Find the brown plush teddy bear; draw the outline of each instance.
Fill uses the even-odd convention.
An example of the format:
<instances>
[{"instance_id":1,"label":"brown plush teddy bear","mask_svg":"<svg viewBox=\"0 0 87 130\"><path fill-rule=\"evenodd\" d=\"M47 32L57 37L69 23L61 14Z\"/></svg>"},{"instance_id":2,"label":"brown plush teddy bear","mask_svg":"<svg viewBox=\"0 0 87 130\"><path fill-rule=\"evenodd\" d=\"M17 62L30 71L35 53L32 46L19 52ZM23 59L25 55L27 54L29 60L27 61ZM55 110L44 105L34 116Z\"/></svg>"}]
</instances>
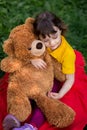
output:
<instances>
[{"instance_id":1,"label":"brown plush teddy bear","mask_svg":"<svg viewBox=\"0 0 87 130\"><path fill-rule=\"evenodd\" d=\"M3 47L4 51L8 56L1 61L1 69L6 72L10 73L7 93L7 97L8 113L12 114L13 115L20 121L25 121L26 118L31 114L32 108L29 99L33 99L44 114L45 115L48 122L53 125L60 128L65 127L69 125L73 122L75 116L75 112L69 107L63 103L58 100L52 99L47 96L47 92L49 92L52 88L53 84L54 74L58 80L63 81L65 80L65 76L61 73L61 65L53 59L52 60L49 54L48 54L44 45L41 40L40 42L33 32L33 23L34 19L30 18L28 18L23 25L20 25L14 28L11 32L8 39L5 41ZM42 58L47 64L47 68L44 70L36 69L31 63L31 59L35 59L36 58Z\"/></svg>"}]
</instances>

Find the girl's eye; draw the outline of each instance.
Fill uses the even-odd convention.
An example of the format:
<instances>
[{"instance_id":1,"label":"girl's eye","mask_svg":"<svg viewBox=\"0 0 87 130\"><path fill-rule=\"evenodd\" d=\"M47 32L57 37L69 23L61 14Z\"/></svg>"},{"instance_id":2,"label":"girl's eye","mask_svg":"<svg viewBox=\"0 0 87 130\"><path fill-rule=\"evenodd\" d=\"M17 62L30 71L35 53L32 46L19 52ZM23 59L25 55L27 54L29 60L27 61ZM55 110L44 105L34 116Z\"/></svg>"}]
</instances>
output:
<instances>
[{"instance_id":1,"label":"girl's eye","mask_svg":"<svg viewBox=\"0 0 87 130\"><path fill-rule=\"evenodd\" d=\"M48 42L50 40L48 39L43 39L44 42Z\"/></svg>"},{"instance_id":2,"label":"girl's eye","mask_svg":"<svg viewBox=\"0 0 87 130\"><path fill-rule=\"evenodd\" d=\"M55 39L58 37L58 33L53 33L55 34L51 34L51 36L54 40Z\"/></svg>"},{"instance_id":3,"label":"girl's eye","mask_svg":"<svg viewBox=\"0 0 87 130\"><path fill-rule=\"evenodd\" d=\"M41 35L39 36L40 40L42 40L44 42L48 42L49 40L49 38L47 37L42 37Z\"/></svg>"}]
</instances>

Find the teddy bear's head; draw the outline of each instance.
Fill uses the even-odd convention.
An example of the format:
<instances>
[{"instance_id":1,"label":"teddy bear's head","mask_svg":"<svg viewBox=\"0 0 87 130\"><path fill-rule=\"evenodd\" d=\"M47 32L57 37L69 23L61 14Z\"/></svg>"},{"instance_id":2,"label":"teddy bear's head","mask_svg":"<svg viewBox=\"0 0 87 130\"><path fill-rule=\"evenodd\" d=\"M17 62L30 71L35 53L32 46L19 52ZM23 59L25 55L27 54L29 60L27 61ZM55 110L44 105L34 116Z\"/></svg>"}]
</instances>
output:
<instances>
[{"instance_id":1,"label":"teddy bear's head","mask_svg":"<svg viewBox=\"0 0 87 130\"><path fill-rule=\"evenodd\" d=\"M33 18L28 18L25 22L25 24L20 25L14 28L11 32L8 39L4 42L3 48L5 53L10 56L15 57L18 59L23 60L29 60L29 59L42 56L45 51L45 47L43 43L41 42L43 41L37 40L37 39L36 35L32 32L34 32L33 28L33 24L34 20Z\"/></svg>"}]
</instances>

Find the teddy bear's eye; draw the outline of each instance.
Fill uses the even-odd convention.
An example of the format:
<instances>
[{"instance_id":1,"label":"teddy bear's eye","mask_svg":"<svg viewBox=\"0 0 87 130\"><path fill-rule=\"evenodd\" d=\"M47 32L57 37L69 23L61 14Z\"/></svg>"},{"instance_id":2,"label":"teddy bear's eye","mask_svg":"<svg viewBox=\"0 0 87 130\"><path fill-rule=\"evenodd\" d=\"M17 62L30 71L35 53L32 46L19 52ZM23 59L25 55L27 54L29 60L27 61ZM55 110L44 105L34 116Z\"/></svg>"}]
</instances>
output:
<instances>
[{"instance_id":1,"label":"teddy bear's eye","mask_svg":"<svg viewBox=\"0 0 87 130\"><path fill-rule=\"evenodd\" d=\"M31 48L28 48L28 50L31 50Z\"/></svg>"}]
</instances>

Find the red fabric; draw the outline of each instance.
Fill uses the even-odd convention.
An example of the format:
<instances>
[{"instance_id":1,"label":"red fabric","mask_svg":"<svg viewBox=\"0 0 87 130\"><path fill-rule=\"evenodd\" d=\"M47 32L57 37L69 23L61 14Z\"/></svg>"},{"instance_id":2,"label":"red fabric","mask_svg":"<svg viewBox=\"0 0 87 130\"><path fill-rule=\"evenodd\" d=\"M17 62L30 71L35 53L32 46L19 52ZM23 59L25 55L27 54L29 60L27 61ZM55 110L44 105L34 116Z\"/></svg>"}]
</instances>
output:
<instances>
[{"instance_id":1,"label":"red fabric","mask_svg":"<svg viewBox=\"0 0 87 130\"><path fill-rule=\"evenodd\" d=\"M61 100L63 102L68 105L75 110L76 114L76 117L73 123L69 127L61 129L55 128L51 126L46 122L45 122L43 126L41 126L40 130L83 130L84 127L87 123L87 74L86 74L84 69L85 63L84 59L81 53L77 51L75 51L76 55L76 69L75 78L75 82L72 88Z\"/></svg>"},{"instance_id":2,"label":"red fabric","mask_svg":"<svg viewBox=\"0 0 87 130\"><path fill-rule=\"evenodd\" d=\"M7 113L7 103L6 100L7 102L6 96L7 98L6 94L7 96L7 92L8 78L8 74L5 74L3 78L1 79L0 80L0 130L4 130L2 128L2 122Z\"/></svg>"},{"instance_id":3,"label":"red fabric","mask_svg":"<svg viewBox=\"0 0 87 130\"><path fill-rule=\"evenodd\" d=\"M73 123L69 127L61 129L57 128L54 128L54 127L50 125L46 122L40 127L40 130L83 130L84 127L87 123L87 75L84 70L84 68L85 64L84 59L81 53L77 51L75 51L76 55L76 67L75 82L72 88L61 100L63 102L68 105L74 109L76 113L76 117ZM6 111L6 94L7 88L8 74L4 74L6 75L0 80L0 130L3 130L1 125L4 118L7 112Z\"/></svg>"}]
</instances>

